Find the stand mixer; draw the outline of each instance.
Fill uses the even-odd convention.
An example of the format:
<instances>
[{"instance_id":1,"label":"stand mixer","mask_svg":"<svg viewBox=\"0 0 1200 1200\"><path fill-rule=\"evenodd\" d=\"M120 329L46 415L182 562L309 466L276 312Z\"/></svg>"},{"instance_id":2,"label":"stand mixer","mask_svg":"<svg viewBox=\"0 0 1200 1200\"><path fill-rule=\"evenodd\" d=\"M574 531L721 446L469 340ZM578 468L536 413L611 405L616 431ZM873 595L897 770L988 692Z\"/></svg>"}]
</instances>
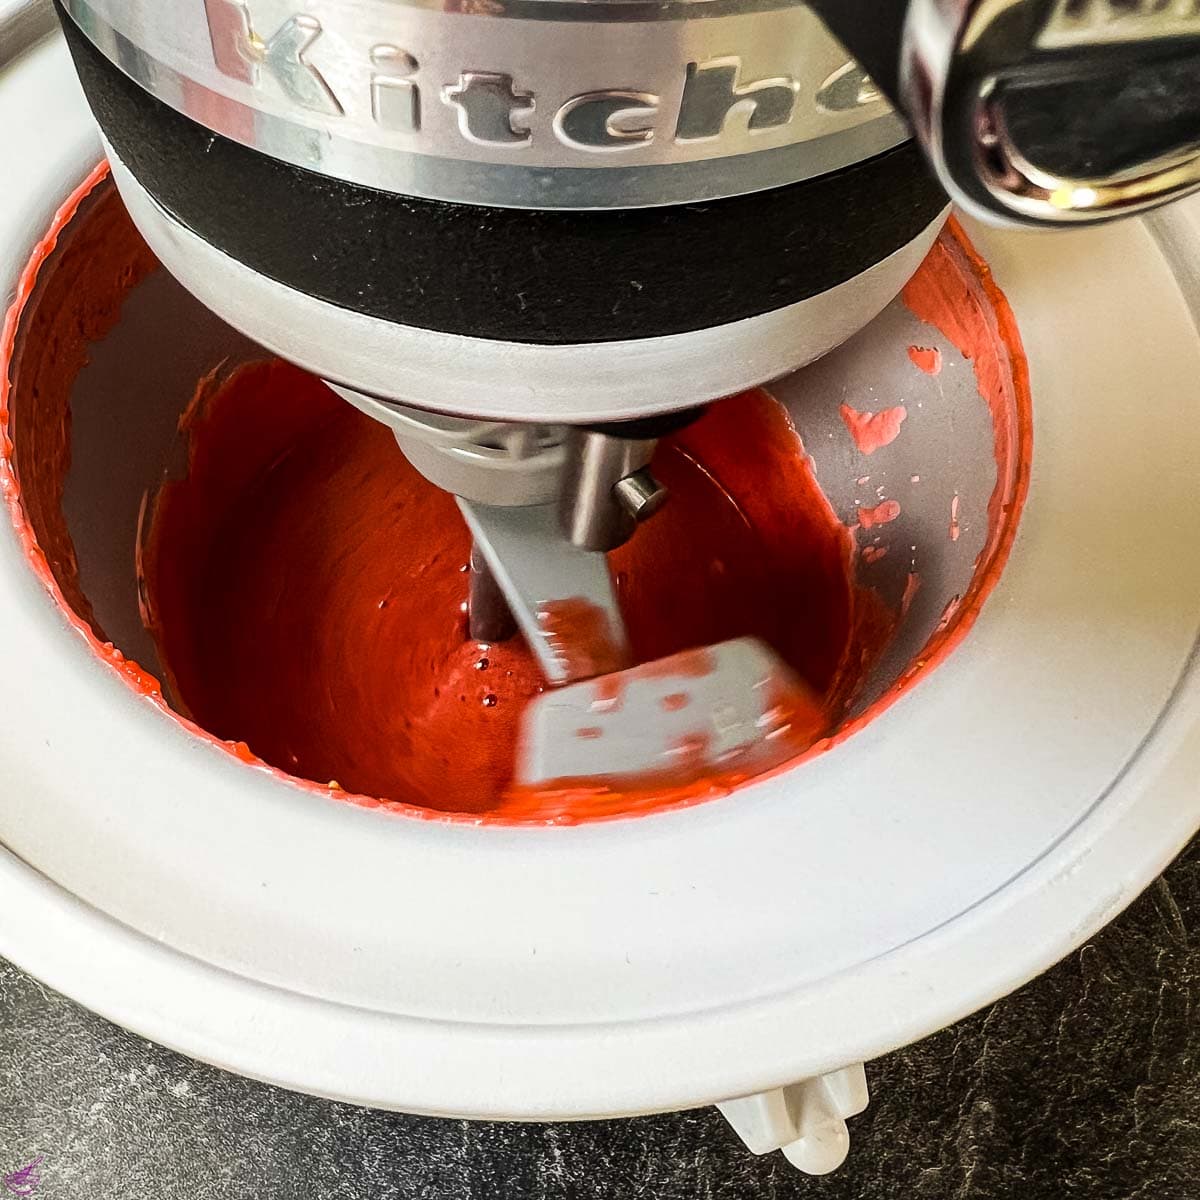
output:
<instances>
[{"instance_id":1,"label":"stand mixer","mask_svg":"<svg viewBox=\"0 0 1200 1200\"><path fill-rule=\"evenodd\" d=\"M1115 914L1196 830L1200 752L1200 565L1178 530L1195 528L1200 217L1192 199L1148 218L1044 241L968 226L1021 324L1009 376L1028 374L1037 395L1033 489L1014 554L984 552L989 495L1020 501L1027 455L1001 481L996 422L963 346L895 297L933 244L950 194L971 212L1064 226L1136 210L1195 184L1195 7L1184 4L828 5L798 8L533 2L460 11L365 3L171 5L72 0L60 16L129 214L173 275L126 270L149 256L96 167L99 146L60 36L0 64L0 121L16 186L0 197L0 269L14 299L0 352L0 464L11 528L0 539L0 651L19 687L0 744L0 953L99 1012L200 1059L316 1094L435 1115L526 1120L599 1117L717 1103L748 1146L823 1173L846 1155L848 1118L867 1103L863 1063L1021 984ZM312 371L389 428L420 472L461 499L477 534L470 619L489 638L608 577L602 547L670 521L647 451L712 400L731 425L751 398L719 399L812 362L770 390L797 427L841 536L890 468L905 516L861 537L855 570L896 573L898 605L911 544L920 543L922 588L836 745L794 769L752 779L730 800L576 824L490 820L453 803L395 805L277 768L162 699L131 562L144 495L158 483L198 384L222 364L255 365L264 346ZM837 413L844 387L860 409L898 361L909 417L897 443L865 462ZM929 644L944 615L1000 585L967 641L929 675ZM927 376L904 351L940 347L947 371ZM53 572L74 556L84 606ZM55 559L51 527L58 508L70 553ZM30 434L47 411L57 453ZM521 590L536 566L554 594ZM88 328L103 293L112 327ZM916 144L881 95L913 118Z\"/></svg>"},{"instance_id":2,"label":"stand mixer","mask_svg":"<svg viewBox=\"0 0 1200 1200\"><path fill-rule=\"evenodd\" d=\"M649 466L658 439L686 425L706 402L776 377L825 353L873 317L910 277L941 223L947 196L995 220L1067 226L1140 211L1200 186L1200 103L1193 89L1200 29L1191 4L1080 3L938 4L678 5L543 3L434 10L379 2L288 4L218 0L176 5L63 0L64 27L126 204L150 244L186 287L245 334L330 381L344 398L393 428L402 450L427 479L457 495L473 535L470 634L499 642L521 627L551 685L569 684L633 666L603 554L622 545L669 497ZM634 776L667 762L680 737L720 730L711 757L753 752L774 725L760 698L784 669L763 646L723 648L706 697L684 725L634 748L634 713L613 717L617 760ZM588 691L535 704L569 709L547 724L531 715L525 783L586 775L579 753L556 753L555 727L590 707ZM555 615L563 604L592 614L585 653ZM661 663L645 702L673 694L682 674ZM884 96L909 117L914 143ZM1117 70L1118 95L1097 106Z\"/></svg>"}]
</instances>

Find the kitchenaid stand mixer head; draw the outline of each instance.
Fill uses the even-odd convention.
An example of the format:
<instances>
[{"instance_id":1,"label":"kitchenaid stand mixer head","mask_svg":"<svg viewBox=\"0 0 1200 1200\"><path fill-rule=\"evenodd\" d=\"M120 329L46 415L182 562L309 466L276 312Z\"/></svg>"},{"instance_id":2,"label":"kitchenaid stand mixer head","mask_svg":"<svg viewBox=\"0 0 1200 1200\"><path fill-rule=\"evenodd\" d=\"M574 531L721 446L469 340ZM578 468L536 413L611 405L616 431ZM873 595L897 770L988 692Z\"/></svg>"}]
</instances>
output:
<instances>
[{"instance_id":1,"label":"kitchenaid stand mixer head","mask_svg":"<svg viewBox=\"0 0 1200 1200\"><path fill-rule=\"evenodd\" d=\"M404 453L429 480L457 494L474 536L471 631L495 639L521 625L551 683L562 684L631 665L602 552L622 544L666 499L649 466L655 443L704 405L820 357L872 318L902 287L933 241L949 195L977 215L1029 224L1070 225L1141 211L1200 185L1200 11L1191 0L1011 0L1007 3L831 0L804 5L583 3L579 0L514 0L499 6L434 9L383 2L196 0L59 0L65 30L129 212L163 262L205 303L260 343L327 379L343 397L393 428ZM600 614L604 650L582 667L544 617L555 603L578 599ZM725 695L758 693L775 664L734 654L744 675L723 677ZM751 711L740 743L751 747L765 714ZM913 142L888 100L912 123Z\"/></svg>"}]
</instances>

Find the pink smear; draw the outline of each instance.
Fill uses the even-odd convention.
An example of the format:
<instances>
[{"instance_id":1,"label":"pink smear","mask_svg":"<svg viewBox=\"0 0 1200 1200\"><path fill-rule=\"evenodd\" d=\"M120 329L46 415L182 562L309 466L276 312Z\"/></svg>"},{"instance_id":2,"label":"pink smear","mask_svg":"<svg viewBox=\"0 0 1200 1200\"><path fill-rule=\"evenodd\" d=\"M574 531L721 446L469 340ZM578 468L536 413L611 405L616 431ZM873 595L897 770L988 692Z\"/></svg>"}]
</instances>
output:
<instances>
[{"instance_id":1,"label":"pink smear","mask_svg":"<svg viewBox=\"0 0 1200 1200\"><path fill-rule=\"evenodd\" d=\"M901 514L901 506L897 500L887 500L872 508L858 508L858 522L861 528L865 530L890 523L898 518Z\"/></svg>"},{"instance_id":2,"label":"pink smear","mask_svg":"<svg viewBox=\"0 0 1200 1200\"><path fill-rule=\"evenodd\" d=\"M951 520L949 528L949 535L951 540L956 542L959 538L961 530L958 516L960 499L959 494L955 493L952 499L951 510Z\"/></svg>"},{"instance_id":3,"label":"pink smear","mask_svg":"<svg viewBox=\"0 0 1200 1200\"><path fill-rule=\"evenodd\" d=\"M912 362L921 370L928 375L935 376L941 373L942 367L942 355L940 350L936 348L926 348L913 345L908 348L908 354Z\"/></svg>"},{"instance_id":4,"label":"pink smear","mask_svg":"<svg viewBox=\"0 0 1200 1200\"><path fill-rule=\"evenodd\" d=\"M920 587L920 576L915 572L910 572L907 578L901 602L901 618L907 614Z\"/></svg>"},{"instance_id":5,"label":"pink smear","mask_svg":"<svg viewBox=\"0 0 1200 1200\"><path fill-rule=\"evenodd\" d=\"M841 416L861 453L868 455L890 444L897 438L902 424L907 416L907 409L901 405L875 413L858 411L843 403L840 409Z\"/></svg>"},{"instance_id":6,"label":"pink smear","mask_svg":"<svg viewBox=\"0 0 1200 1200\"><path fill-rule=\"evenodd\" d=\"M887 555L888 551L888 547L868 545L862 549L862 556L865 563L870 564L877 562Z\"/></svg>"}]
</instances>

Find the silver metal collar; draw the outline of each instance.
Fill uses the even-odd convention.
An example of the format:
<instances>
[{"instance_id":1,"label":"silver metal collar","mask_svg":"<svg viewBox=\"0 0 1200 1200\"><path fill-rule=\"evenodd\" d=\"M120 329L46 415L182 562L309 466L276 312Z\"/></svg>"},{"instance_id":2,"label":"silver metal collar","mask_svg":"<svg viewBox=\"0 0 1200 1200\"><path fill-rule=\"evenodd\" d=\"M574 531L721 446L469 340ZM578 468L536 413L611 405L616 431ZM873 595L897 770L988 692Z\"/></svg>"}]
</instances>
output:
<instances>
[{"instance_id":1,"label":"silver metal collar","mask_svg":"<svg viewBox=\"0 0 1200 1200\"><path fill-rule=\"evenodd\" d=\"M906 139L904 125L812 12L801 4L761 0L669 0L666 5L578 0L521 0L496 4L469 0L456 9L388 0L266 0L175 0L165 17L162 0L64 0L66 9L99 50L150 93L213 131L281 160L361 185L438 200L515 207L580 209L678 204L758 191L818 176L883 152Z\"/></svg>"}]
</instances>

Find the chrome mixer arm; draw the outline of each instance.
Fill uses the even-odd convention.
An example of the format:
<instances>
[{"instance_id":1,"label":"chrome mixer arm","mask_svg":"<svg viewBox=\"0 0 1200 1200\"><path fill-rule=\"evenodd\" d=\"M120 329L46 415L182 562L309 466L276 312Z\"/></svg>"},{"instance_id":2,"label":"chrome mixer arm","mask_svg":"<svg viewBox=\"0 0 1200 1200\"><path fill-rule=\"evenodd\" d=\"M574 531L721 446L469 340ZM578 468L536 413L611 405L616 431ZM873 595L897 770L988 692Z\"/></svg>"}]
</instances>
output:
<instances>
[{"instance_id":1,"label":"chrome mixer arm","mask_svg":"<svg viewBox=\"0 0 1200 1200\"><path fill-rule=\"evenodd\" d=\"M1200 186L1200 4L1195 0L897 0L812 0L812 7L866 67L879 87L905 112L943 186L956 202L987 220L1050 225L1076 224L1133 214L1186 195Z\"/></svg>"}]
</instances>

